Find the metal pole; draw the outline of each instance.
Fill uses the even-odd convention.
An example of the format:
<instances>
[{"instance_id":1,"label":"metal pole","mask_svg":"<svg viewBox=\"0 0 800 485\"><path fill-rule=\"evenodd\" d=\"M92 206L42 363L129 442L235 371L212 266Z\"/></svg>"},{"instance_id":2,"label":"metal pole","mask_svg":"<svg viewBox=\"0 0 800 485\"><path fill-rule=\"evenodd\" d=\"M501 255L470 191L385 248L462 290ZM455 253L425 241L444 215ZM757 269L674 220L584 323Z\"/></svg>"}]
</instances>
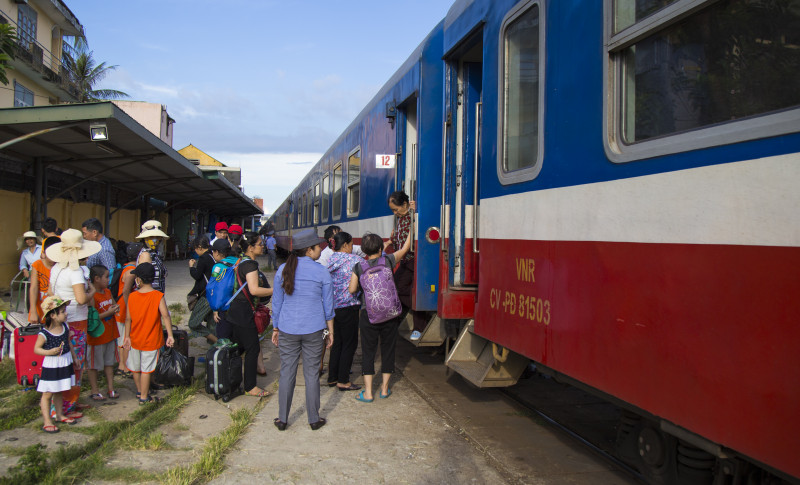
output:
<instances>
[{"instance_id":1,"label":"metal pole","mask_svg":"<svg viewBox=\"0 0 800 485\"><path fill-rule=\"evenodd\" d=\"M34 158L34 199L32 209L31 225L34 231L40 230L43 221L42 212L43 192L44 176L44 165L40 157Z\"/></svg>"}]
</instances>

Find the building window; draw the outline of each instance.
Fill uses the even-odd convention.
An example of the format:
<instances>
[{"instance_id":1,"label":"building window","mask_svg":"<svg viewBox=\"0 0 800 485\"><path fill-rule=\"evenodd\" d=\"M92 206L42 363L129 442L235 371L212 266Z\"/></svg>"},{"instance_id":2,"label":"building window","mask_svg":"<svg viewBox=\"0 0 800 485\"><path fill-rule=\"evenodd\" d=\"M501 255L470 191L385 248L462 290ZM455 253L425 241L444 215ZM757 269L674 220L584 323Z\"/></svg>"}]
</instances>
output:
<instances>
[{"instance_id":1,"label":"building window","mask_svg":"<svg viewBox=\"0 0 800 485\"><path fill-rule=\"evenodd\" d=\"M348 158L348 173L347 196L347 214L350 215L357 214L359 210L360 194L360 162L361 160L360 147L351 152Z\"/></svg>"},{"instance_id":2,"label":"building window","mask_svg":"<svg viewBox=\"0 0 800 485\"><path fill-rule=\"evenodd\" d=\"M321 219L323 222L327 222L329 217L329 197L330 189L329 185L330 181L330 177L327 173L322 179L322 189L321 212Z\"/></svg>"},{"instance_id":3,"label":"building window","mask_svg":"<svg viewBox=\"0 0 800 485\"><path fill-rule=\"evenodd\" d=\"M540 55L542 44L540 24L540 7L538 3L528 2L513 10L505 19L502 30L501 99L501 122L500 126L502 143L500 179L504 184L533 179L539 171L542 146L540 127L541 109L540 105L542 66Z\"/></svg>"},{"instance_id":4,"label":"building window","mask_svg":"<svg viewBox=\"0 0 800 485\"><path fill-rule=\"evenodd\" d=\"M33 8L28 5L22 4L18 4L18 30L17 35L22 46L26 49L28 49L31 43L35 43L37 38L37 13Z\"/></svg>"},{"instance_id":5,"label":"building window","mask_svg":"<svg viewBox=\"0 0 800 485\"><path fill-rule=\"evenodd\" d=\"M26 88L21 84L16 81L14 83L14 107L27 107L34 106L34 92Z\"/></svg>"},{"instance_id":6,"label":"building window","mask_svg":"<svg viewBox=\"0 0 800 485\"><path fill-rule=\"evenodd\" d=\"M342 168L343 166L341 161L334 168L332 181L333 189L332 187L333 199L333 218L338 220L341 216L342 208L342 189L343 179Z\"/></svg>"},{"instance_id":7,"label":"building window","mask_svg":"<svg viewBox=\"0 0 800 485\"><path fill-rule=\"evenodd\" d=\"M780 2L754 2L747 0L708 1L700 8L693 2L682 0L610 0L614 33L609 40L609 68L613 74L613 131L610 137L618 143L617 151L623 152L640 143L643 157L739 141L777 134L791 130L786 110L800 107L800 90L788 80L800 78L800 11L783 6ZM768 118L753 119L758 116L781 113L782 118L770 132ZM733 133L730 123L748 120L748 128L741 125L742 136ZM681 139L658 142L658 139L686 135ZM659 13L646 22L640 21L655 12ZM696 133L701 129L707 130L702 136ZM794 119L800 119L800 112L795 112Z\"/></svg>"}]
</instances>

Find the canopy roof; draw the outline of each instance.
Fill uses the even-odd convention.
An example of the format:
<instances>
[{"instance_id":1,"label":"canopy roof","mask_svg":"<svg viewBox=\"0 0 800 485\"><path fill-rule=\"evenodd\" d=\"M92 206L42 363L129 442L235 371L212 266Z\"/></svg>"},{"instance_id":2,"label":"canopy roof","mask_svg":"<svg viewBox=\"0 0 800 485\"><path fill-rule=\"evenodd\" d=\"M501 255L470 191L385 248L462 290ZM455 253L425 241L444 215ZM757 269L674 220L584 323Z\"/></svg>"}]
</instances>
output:
<instances>
[{"instance_id":1,"label":"canopy roof","mask_svg":"<svg viewBox=\"0 0 800 485\"><path fill-rule=\"evenodd\" d=\"M221 216L228 215L243 216L263 213L255 203L224 177L213 171L202 171L157 136L149 131L111 102L0 109L0 144L22 136L32 136L0 150L0 155L31 163L39 158L47 168L57 167L94 181L108 183L117 188L152 197L185 208L208 209ZM109 140L96 142L89 139L89 125L94 122L106 123ZM54 130L37 134L44 130Z\"/></svg>"}]
</instances>

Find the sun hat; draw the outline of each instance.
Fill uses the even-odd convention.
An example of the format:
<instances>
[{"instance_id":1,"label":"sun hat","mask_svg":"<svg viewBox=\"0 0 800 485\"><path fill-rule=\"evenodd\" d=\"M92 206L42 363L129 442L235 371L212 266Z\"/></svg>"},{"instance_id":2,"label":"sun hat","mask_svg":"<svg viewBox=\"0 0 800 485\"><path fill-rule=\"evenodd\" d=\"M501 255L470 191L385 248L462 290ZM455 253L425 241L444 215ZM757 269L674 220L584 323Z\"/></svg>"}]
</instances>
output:
<instances>
[{"instance_id":1,"label":"sun hat","mask_svg":"<svg viewBox=\"0 0 800 485\"><path fill-rule=\"evenodd\" d=\"M215 231L228 231L228 225L226 222L222 221L223 222L218 222L215 226Z\"/></svg>"},{"instance_id":2,"label":"sun hat","mask_svg":"<svg viewBox=\"0 0 800 485\"><path fill-rule=\"evenodd\" d=\"M167 239L170 237L162 231L162 225L160 221L154 220L148 220L141 226L142 232L135 239L143 239L153 237L161 237Z\"/></svg>"},{"instance_id":3,"label":"sun hat","mask_svg":"<svg viewBox=\"0 0 800 485\"><path fill-rule=\"evenodd\" d=\"M48 314L50 312L70 303L70 300L63 300L57 296L49 296L44 299L41 304L41 308L44 315Z\"/></svg>"},{"instance_id":4,"label":"sun hat","mask_svg":"<svg viewBox=\"0 0 800 485\"><path fill-rule=\"evenodd\" d=\"M309 228L295 233L292 237L292 250L298 250L308 248L321 243L325 240L318 236L314 229Z\"/></svg>"},{"instance_id":5,"label":"sun hat","mask_svg":"<svg viewBox=\"0 0 800 485\"><path fill-rule=\"evenodd\" d=\"M240 225L236 224L231 224L228 229L228 233L232 235L242 235L244 231L243 232L243 228Z\"/></svg>"},{"instance_id":6,"label":"sun hat","mask_svg":"<svg viewBox=\"0 0 800 485\"><path fill-rule=\"evenodd\" d=\"M18 250L22 250L25 246L24 243L26 239L32 238L37 240L37 244L41 244L41 237L37 235L35 231L27 231L21 236L17 238L17 246Z\"/></svg>"},{"instance_id":7,"label":"sun hat","mask_svg":"<svg viewBox=\"0 0 800 485\"><path fill-rule=\"evenodd\" d=\"M68 263L68 267L73 270L79 269L79 260L90 256L99 252L102 248L100 242L84 240L82 232L76 229L66 229L61 236L61 242L52 245L45 251L48 258L57 263Z\"/></svg>"}]
</instances>

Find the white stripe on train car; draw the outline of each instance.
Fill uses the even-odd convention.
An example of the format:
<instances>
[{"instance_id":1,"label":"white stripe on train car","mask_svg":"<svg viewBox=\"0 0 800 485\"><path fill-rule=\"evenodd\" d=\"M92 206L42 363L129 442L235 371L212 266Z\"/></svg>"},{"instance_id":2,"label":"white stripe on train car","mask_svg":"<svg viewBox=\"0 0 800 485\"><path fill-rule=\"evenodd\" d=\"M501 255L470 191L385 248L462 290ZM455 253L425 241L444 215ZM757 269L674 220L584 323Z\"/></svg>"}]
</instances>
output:
<instances>
[{"instance_id":1,"label":"white stripe on train car","mask_svg":"<svg viewBox=\"0 0 800 485\"><path fill-rule=\"evenodd\" d=\"M523 193L481 200L480 213L480 237L493 239L708 244L781 246L800 246L800 155L786 155L696 168L625 179Z\"/></svg>"}]
</instances>

